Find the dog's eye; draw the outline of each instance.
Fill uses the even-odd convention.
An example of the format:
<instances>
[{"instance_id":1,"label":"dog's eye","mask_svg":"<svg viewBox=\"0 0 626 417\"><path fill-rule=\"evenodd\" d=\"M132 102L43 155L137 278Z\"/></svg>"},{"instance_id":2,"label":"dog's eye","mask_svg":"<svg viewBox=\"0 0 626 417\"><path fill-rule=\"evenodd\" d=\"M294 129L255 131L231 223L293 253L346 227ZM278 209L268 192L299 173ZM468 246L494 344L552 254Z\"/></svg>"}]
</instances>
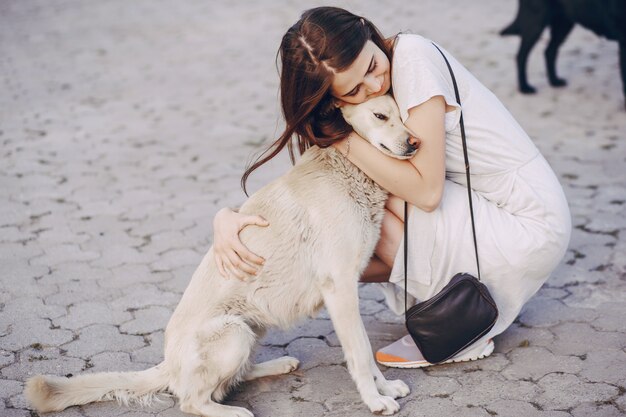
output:
<instances>
[{"instance_id":1,"label":"dog's eye","mask_svg":"<svg viewBox=\"0 0 626 417\"><path fill-rule=\"evenodd\" d=\"M374 116L379 119L384 121L388 120L388 117L386 115L379 113L374 113Z\"/></svg>"}]
</instances>

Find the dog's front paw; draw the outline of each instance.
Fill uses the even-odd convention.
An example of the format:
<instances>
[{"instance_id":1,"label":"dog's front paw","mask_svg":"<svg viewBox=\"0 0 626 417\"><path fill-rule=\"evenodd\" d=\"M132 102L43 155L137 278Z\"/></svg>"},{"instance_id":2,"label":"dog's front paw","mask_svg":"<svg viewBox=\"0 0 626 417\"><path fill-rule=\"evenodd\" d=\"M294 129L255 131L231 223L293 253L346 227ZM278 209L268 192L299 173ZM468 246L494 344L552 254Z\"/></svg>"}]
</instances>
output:
<instances>
[{"instance_id":1,"label":"dog's front paw","mask_svg":"<svg viewBox=\"0 0 626 417\"><path fill-rule=\"evenodd\" d=\"M401 398L406 396L410 393L410 389L407 384L400 380L383 380L377 384L380 394L394 398Z\"/></svg>"},{"instance_id":2,"label":"dog's front paw","mask_svg":"<svg viewBox=\"0 0 626 417\"><path fill-rule=\"evenodd\" d=\"M291 372L297 369L300 363L298 359L289 356L285 356L275 360L277 366L281 367L281 373L286 374Z\"/></svg>"},{"instance_id":3,"label":"dog's front paw","mask_svg":"<svg viewBox=\"0 0 626 417\"><path fill-rule=\"evenodd\" d=\"M399 411L400 407L399 405L392 397L388 396L379 395L379 396L370 398L366 403L372 413L377 414L387 415L391 415Z\"/></svg>"}]
</instances>

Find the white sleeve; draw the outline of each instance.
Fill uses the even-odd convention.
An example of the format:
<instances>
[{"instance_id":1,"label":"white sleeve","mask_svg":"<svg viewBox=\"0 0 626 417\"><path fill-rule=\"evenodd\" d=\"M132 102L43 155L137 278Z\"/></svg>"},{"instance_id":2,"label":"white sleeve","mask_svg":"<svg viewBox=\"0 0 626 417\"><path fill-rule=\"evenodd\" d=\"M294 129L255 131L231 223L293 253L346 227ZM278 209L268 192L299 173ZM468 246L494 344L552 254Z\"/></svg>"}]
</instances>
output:
<instances>
[{"instance_id":1,"label":"white sleeve","mask_svg":"<svg viewBox=\"0 0 626 417\"><path fill-rule=\"evenodd\" d=\"M408 117L408 110L426 101L435 96L443 96L447 104L456 108L452 114L448 113L446 119L446 130L451 130L457 125L461 108L455 97L454 89L450 73L443 57L431 41L418 35L407 34L399 36L393 56L392 77L393 95L399 107L403 123Z\"/></svg>"}]
</instances>

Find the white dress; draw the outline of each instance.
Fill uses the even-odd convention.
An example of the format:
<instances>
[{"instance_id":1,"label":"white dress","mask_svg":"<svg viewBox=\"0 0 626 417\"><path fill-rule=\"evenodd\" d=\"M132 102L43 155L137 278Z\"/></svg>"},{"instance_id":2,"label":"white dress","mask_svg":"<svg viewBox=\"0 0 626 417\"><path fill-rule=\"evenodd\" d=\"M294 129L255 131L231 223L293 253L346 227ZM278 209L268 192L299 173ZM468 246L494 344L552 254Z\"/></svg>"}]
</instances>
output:
<instances>
[{"instance_id":1,"label":"white dress","mask_svg":"<svg viewBox=\"0 0 626 417\"><path fill-rule=\"evenodd\" d=\"M494 336L504 331L518 315L524 303L539 289L562 258L568 246L571 230L570 213L562 188L552 169L528 136L499 100L444 49L440 47L448 59L455 74L461 98L469 158L474 209L482 281L489 289L498 306L500 314L495 326L485 338ZM408 242L408 288L410 304L428 299L442 289L457 272L469 272L477 276L459 122L460 113L449 71L441 54L427 38L414 34L400 34L395 47L392 65L392 87L404 122L408 117L408 110L434 96L441 95L455 110L446 114L446 178L441 205L429 213L409 205ZM398 314L404 313L403 242L396 255L390 278L390 284L380 284L389 307Z\"/></svg>"}]
</instances>

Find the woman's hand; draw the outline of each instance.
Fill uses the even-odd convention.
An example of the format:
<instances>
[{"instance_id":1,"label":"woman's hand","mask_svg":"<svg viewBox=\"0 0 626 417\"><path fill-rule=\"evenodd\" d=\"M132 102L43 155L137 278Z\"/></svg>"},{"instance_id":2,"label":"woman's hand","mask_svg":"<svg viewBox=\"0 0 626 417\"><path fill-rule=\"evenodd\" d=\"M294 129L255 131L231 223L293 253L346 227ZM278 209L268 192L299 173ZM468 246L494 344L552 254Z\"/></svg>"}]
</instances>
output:
<instances>
[{"instance_id":1,"label":"woman's hand","mask_svg":"<svg viewBox=\"0 0 626 417\"><path fill-rule=\"evenodd\" d=\"M234 276L240 279L245 279L245 273L255 275L263 264L264 259L253 253L243 244L239 238L239 232L248 225L254 225L265 227L269 225L267 221L259 216L240 214L228 208L223 208L216 213L213 223L214 230L213 251L216 264L221 275L227 278Z\"/></svg>"}]
</instances>

